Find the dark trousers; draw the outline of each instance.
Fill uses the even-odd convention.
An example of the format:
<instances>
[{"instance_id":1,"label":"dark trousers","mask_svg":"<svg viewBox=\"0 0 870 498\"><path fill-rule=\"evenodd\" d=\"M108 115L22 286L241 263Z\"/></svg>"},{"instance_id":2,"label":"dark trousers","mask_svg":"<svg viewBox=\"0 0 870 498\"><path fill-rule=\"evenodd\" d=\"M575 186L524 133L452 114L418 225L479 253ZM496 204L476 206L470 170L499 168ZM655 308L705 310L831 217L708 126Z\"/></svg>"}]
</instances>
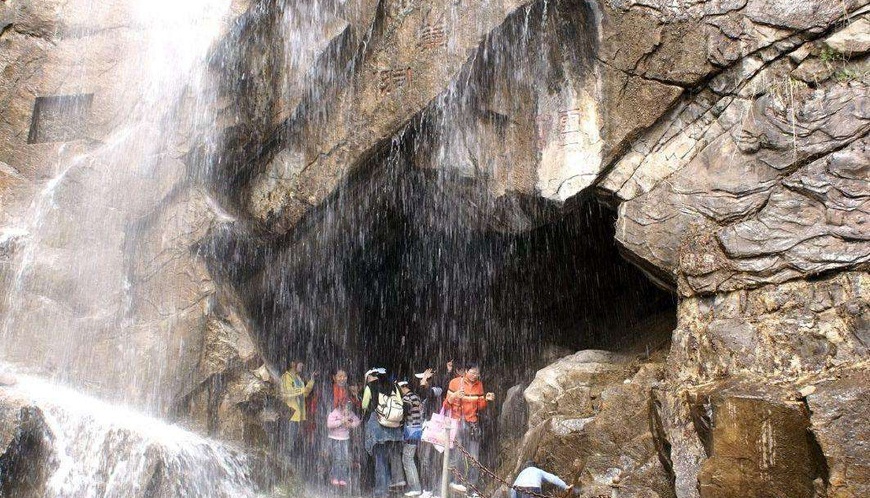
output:
<instances>
[{"instance_id":1,"label":"dark trousers","mask_svg":"<svg viewBox=\"0 0 870 498\"><path fill-rule=\"evenodd\" d=\"M541 494L543 490L539 487L535 488L519 488L516 492L516 498L534 498L532 495L525 492L523 492L527 490L536 493Z\"/></svg>"},{"instance_id":2,"label":"dark trousers","mask_svg":"<svg viewBox=\"0 0 870 498\"><path fill-rule=\"evenodd\" d=\"M428 490L436 490L440 488L442 464L442 453L438 452L432 444L425 442L419 446L418 453L420 461L420 476L423 489Z\"/></svg>"},{"instance_id":3,"label":"dark trousers","mask_svg":"<svg viewBox=\"0 0 870 498\"><path fill-rule=\"evenodd\" d=\"M388 448L386 444L375 444L372 451L375 463L375 475L374 496L377 498L386 497L388 492L387 486L390 477Z\"/></svg>"},{"instance_id":4,"label":"dark trousers","mask_svg":"<svg viewBox=\"0 0 870 498\"><path fill-rule=\"evenodd\" d=\"M387 443L388 447L388 452L390 472L390 486L399 488L406 486L403 463L403 449L404 443L401 441L392 441Z\"/></svg>"},{"instance_id":5,"label":"dark trousers","mask_svg":"<svg viewBox=\"0 0 870 498\"><path fill-rule=\"evenodd\" d=\"M475 460L479 460L481 438L482 434L478 423L471 423L463 420L460 424L456 438L456 443L464 448ZM451 453L451 468L456 468L459 473L466 479L469 484L476 486L479 478L479 468L473 463L458 449L454 449Z\"/></svg>"}]
</instances>

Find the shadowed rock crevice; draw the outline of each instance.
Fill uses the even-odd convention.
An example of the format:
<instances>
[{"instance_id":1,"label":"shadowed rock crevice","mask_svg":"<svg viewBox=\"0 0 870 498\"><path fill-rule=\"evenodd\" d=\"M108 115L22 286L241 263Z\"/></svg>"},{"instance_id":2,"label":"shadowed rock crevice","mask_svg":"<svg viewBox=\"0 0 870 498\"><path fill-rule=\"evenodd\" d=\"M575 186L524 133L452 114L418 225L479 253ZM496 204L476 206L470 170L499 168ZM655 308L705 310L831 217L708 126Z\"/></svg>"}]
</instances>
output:
<instances>
[{"instance_id":1,"label":"shadowed rock crevice","mask_svg":"<svg viewBox=\"0 0 870 498\"><path fill-rule=\"evenodd\" d=\"M50 448L51 442L51 433L47 426L39 409L34 407L21 407L16 414L2 413L0 440L2 452L0 456L0 496L13 497L43 496L46 490L46 481L56 463L52 461ZM10 424L10 414L12 419Z\"/></svg>"}]
</instances>

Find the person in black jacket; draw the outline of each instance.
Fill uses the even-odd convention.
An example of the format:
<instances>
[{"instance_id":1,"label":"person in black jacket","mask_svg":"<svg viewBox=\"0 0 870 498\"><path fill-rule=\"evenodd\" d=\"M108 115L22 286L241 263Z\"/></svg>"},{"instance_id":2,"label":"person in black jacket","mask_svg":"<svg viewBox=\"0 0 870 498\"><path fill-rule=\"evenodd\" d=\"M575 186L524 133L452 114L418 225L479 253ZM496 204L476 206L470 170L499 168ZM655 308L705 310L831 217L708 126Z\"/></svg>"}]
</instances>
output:
<instances>
[{"instance_id":1,"label":"person in black jacket","mask_svg":"<svg viewBox=\"0 0 870 498\"><path fill-rule=\"evenodd\" d=\"M402 467L401 447L403 443L403 432L401 427L388 427L381 424L376 413L379 405L396 394L398 387L388 380L385 369L370 369L366 374L367 384L363 393L362 408L367 419L365 423L364 440L366 452L375 459L375 498L386 497L388 492L387 487L395 489L403 488L406 484Z\"/></svg>"}]
</instances>

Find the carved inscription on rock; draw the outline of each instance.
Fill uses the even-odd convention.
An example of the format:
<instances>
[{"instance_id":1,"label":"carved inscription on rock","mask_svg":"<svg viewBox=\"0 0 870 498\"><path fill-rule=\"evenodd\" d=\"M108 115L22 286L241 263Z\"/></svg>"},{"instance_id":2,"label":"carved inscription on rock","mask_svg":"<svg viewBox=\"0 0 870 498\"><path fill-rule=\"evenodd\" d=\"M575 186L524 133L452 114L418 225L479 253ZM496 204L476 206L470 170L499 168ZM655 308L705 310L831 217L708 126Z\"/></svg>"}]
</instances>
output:
<instances>
[{"instance_id":1,"label":"carved inscription on rock","mask_svg":"<svg viewBox=\"0 0 870 498\"><path fill-rule=\"evenodd\" d=\"M574 108L560 111L556 116L549 114L538 115L535 120L537 131L537 144L539 149L544 149L547 145L553 132L557 130L558 136L558 145L563 148L570 146L583 144L588 140L582 126L583 114L581 108Z\"/></svg>"},{"instance_id":2,"label":"carved inscription on rock","mask_svg":"<svg viewBox=\"0 0 870 498\"><path fill-rule=\"evenodd\" d=\"M570 110L561 111L559 115L559 127L560 131L559 142L560 146L564 147L570 145L578 144L582 143L584 136L581 123L583 116L580 109L568 109Z\"/></svg>"},{"instance_id":3,"label":"carved inscription on rock","mask_svg":"<svg viewBox=\"0 0 870 498\"><path fill-rule=\"evenodd\" d=\"M447 45L447 31L445 17L443 12L439 15L434 15L430 9L423 17L421 25L418 34L417 46L424 50L436 49Z\"/></svg>"},{"instance_id":4,"label":"carved inscription on rock","mask_svg":"<svg viewBox=\"0 0 870 498\"><path fill-rule=\"evenodd\" d=\"M385 69L377 71L376 75L378 79L378 88L381 95L386 95L406 86L412 82L413 73L411 67L401 69Z\"/></svg>"}]
</instances>

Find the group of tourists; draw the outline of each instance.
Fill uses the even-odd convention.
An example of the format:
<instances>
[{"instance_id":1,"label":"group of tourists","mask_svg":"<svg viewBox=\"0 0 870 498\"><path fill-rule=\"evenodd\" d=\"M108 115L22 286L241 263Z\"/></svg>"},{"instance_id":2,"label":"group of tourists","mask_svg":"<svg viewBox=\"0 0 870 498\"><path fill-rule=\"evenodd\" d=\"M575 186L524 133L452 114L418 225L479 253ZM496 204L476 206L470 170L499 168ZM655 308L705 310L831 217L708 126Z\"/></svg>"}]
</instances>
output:
<instances>
[{"instance_id":1,"label":"group of tourists","mask_svg":"<svg viewBox=\"0 0 870 498\"><path fill-rule=\"evenodd\" d=\"M408 379L396 379L385 368L375 367L365 372L363 386L349 384L347 372L341 368L332 373L331 385L315 390L316 373L304 380L304 362L294 361L281 377L280 392L283 401L289 409L287 428L280 445L288 458L298 462L303 458L310 460L318 455L306 455L300 440L304 439L305 425L315 416L325 417L325 437L318 452L328 458L328 485L341 490L359 481L360 459L354 459L355 446L364 451L373 463L373 485L375 498L385 497L391 492L399 492L407 496L429 496L440 487L443 447L423 441L424 424L434 413L453 421L455 440L474 460L479 460L482 437L480 414L495 397L494 393L485 391L477 365L457 365L451 360L440 370L428 369ZM450 477L460 476L449 486L454 492L477 496L473 490L479 480L479 470L462 452L450 452ZM309 403L312 393L321 393L317 404L326 408L321 409Z\"/></svg>"}]
</instances>

